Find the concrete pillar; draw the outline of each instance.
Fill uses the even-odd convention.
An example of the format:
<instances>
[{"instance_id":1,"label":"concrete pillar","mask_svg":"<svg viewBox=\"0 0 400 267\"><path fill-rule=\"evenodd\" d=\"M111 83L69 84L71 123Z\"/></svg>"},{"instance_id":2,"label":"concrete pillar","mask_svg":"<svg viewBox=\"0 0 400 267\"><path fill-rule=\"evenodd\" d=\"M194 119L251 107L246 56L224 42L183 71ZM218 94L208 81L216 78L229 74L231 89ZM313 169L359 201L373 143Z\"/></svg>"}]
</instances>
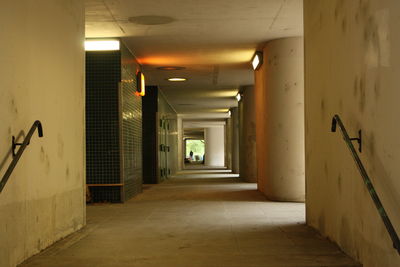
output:
<instances>
[{"instance_id":1,"label":"concrete pillar","mask_svg":"<svg viewBox=\"0 0 400 267\"><path fill-rule=\"evenodd\" d=\"M224 126L217 126L215 127L205 128L205 166L214 166L223 167L225 162L225 144L224 146L225 139L224 130Z\"/></svg>"},{"instance_id":2,"label":"concrete pillar","mask_svg":"<svg viewBox=\"0 0 400 267\"><path fill-rule=\"evenodd\" d=\"M238 174L239 174L239 168L240 170L239 161L239 113L238 108L232 108L231 111L232 113L231 118L232 122L231 129L232 132L231 137L232 137L231 144L232 150L231 148L232 158L232 172Z\"/></svg>"},{"instance_id":3,"label":"concrete pillar","mask_svg":"<svg viewBox=\"0 0 400 267\"><path fill-rule=\"evenodd\" d=\"M253 86L249 86L247 87L241 88L242 94L242 99L239 103L239 119L240 151L239 155L240 159L240 175L241 179L247 182L257 182L257 176L256 137L256 123L255 100L255 90Z\"/></svg>"},{"instance_id":4,"label":"concrete pillar","mask_svg":"<svg viewBox=\"0 0 400 267\"><path fill-rule=\"evenodd\" d=\"M259 188L270 200L287 201L304 201L305 196L304 151L304 68L303 39L299 37L274 40L267 43L264 49L264 64L255 74L256 119L257 123L256 134L257 149L258 183Z\"/></svg>"},{"instance_id":5,"label":"concrete pillar","mask_svg":"<svg viewBox=\"0 0 400 267\"><path fill-rule=\"evenodd\" d=\"M225 166L229 169L231 170L232 168L232 118L228 118L226 121L226 124L224 128L225 134Z\"/></svg>"},{"instance_id":6,"label":"concrete pillar","mask_svg":"<svg viewBox=\"0 0 400 267\"><path fill-rule=\"evenodd\" d=\"M177 152L178 159L178 170L182 170L184 167L184 162L185 150L183 138L183 124L182 119L178 114L177 121L177 129L178 147L178 154Z\"/></svg>"}]
</instances>

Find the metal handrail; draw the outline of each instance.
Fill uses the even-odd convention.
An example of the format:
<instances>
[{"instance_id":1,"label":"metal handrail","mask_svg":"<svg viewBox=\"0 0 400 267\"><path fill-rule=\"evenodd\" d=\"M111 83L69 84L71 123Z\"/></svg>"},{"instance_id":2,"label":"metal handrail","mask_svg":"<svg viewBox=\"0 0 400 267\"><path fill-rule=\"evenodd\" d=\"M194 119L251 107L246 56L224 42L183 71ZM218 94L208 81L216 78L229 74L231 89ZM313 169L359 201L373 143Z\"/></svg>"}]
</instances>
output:
<instances>
[{"instance_id":1,"label":"metal handrail","mask_svg":"<svg viewBox=\"0 0 400 267\"><path fill-rule=\"evenodd\" d=\"M334 115L332 122L332 126L331 131L336 133L336 125L338 125L341 130L344 139L349 149L361 175L373 201L387 230L393 243L394 247L400 255L400 241L398 236L380 200L370 179L366 171L364 166L359 157L352 143L353 140L357 140L360 146L360 152L361 150L361 130L359 133L359 138L350 138L345 127L340 118L339 115Z\"/></svg>"},{"instance_id":2,"label":"metal handrail","mask_svg":"<svg viewBox=\"0 0 400 267\"><path fill-rule=\"evenodd\" d=\"M23 153L25 149L29 144L32 136L36 129L38 130L38 135L39 137L43 137L43 131L41 122L37 119L33 124L27 135L22 143L17 143L15 142L15 138L13 135L12 140L13 159L3 177L0 182L0 193L1 193L17 164ZM17 152L18 153L15 153L15 149L17 146L21 146L20 147Z\"/></svg>"}]
</instances>

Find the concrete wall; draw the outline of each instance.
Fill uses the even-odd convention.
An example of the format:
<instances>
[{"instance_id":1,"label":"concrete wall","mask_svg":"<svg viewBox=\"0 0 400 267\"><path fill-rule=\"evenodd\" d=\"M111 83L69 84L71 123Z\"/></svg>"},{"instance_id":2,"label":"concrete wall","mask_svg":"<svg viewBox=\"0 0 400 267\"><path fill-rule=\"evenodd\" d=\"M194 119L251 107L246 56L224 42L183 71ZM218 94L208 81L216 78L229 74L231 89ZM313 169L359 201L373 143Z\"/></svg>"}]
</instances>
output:
<instances>
[{"instance_id":1,"label":"concrete wall","mask_svg":"<svg viewBox=\"0 0 400 267\"><path fill-rule=\"evenodd\" d=\"M360 128L363 132L363 151L360 155L394 226L400 233L400 164L400 143L399 139L400 131L398 120L400 92L400 34L398 27L400 20L400 2L396 0L345 1L335 0L329 1L305 0L305 45L306 87L305 91L306 127L307 222L340 245L344 251L361 261L364 267L389 267L400 266L400 258L394 249L384 226L365 187L340 133L330 133L331 117L336 113L340 115L351 136L355 136Z\"/></svg>"},{"instance_id":2,"label":"concrete wall","mask_svg":"<svg viewBox=\"0 0 400 267\"><path fill-rule=\"evenodd\" d=\"M305 197L304 161L304 70L303 39L299 37L274 40L267 43L264 49L264 62L261 68L256 71L255 77L256 131L258 178L258 187L270 200L289 201L303 201Z\"/></svg>"},{"instance_id":3,"label":"concrete wall","mask_svg":"<svg viewBox=\"0 0 400 267\"><path fill-rule=\"evenodd\" d=\"M37 1L20 0L22 1L2 1L0 12L1 37L0 50L0 171L1 178L11 161L10 148L12 135L18 136L28 131L35 119L39 119L43 122L44 137L39 139L36 133L0 196L0 267L12 267L58 240L82 227L85 222L84 189L85 174L84 165L84 53L83 49L84 33L84 7L82 1L47 0Z\"/></svg>"},{"instance_id":4,"label":"concrete wall","mask_svg":"<svg viewBox=\"0 0 400 267\"><path fill-rule=\"evenodd\" d=\"M256 146L257 148L256 139L256 122L255 101L254 86L250 86L248 87L242 88L242 99L239 103L239 122L240 126L239 133L240 151L239 155L240 159L240 176L244 181L249 182L257 182L257 169Z\"/></svg>"},{"instance_id":5,"label":"concrete wall","mask_svg":"<svg viewBox=\"0 0 400 267\"><path fill-rule=\"evenodd\" d=\"M205 166L224 166L225 160L225 144L224 146L225 138L225 133L224 126L213 126L215 127L205 128Z\"/></svg>"}]
</instances>

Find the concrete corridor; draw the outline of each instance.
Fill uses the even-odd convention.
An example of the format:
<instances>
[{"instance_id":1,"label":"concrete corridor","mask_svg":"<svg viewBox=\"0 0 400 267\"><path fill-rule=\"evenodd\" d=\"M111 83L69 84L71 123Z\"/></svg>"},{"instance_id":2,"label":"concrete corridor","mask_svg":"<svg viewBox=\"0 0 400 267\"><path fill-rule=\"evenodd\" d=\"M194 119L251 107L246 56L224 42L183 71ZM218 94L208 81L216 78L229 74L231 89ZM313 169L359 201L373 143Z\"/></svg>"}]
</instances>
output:
<instances>
[{"instance_id":1,"label":"concrete corridor","mask_svg":"<svg viewBox=\"0 0 400 267\"><path fill-rule=\"evenodd\" d=\"M294 266L298 267L323 266L359 266L339 250L337 246L321 237L304 223L304 203L284 203L268 202L256 189L256 185L239 182L238 178L227 177L213 178L198 178L186 173L159 185L146 186L143 193L124 204L105 204L87 206L87 227L79 232L57 243L42 253L30 259L20 266L29 267L93 267L118 266L141 267L241 267Z\"/></svg>"}]
</instances>

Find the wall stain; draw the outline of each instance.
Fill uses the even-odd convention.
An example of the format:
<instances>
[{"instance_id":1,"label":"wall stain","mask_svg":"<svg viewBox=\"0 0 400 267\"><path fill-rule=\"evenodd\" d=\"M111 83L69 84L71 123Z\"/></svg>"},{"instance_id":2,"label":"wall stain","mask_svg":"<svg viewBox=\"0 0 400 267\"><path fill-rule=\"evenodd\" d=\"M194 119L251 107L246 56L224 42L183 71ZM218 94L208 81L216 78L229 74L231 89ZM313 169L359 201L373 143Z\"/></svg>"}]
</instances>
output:
<instances>
[{"instance_id":1,"label":"wall stain","mask_svg":"<svg viewBox=\"0 0 400 267\"><path fill-rule=\"evenodd\" d=\"M340 232L340 243L346 248L350 247L349 246L351 235L348 219L346 217L342 217L341 221Z\"/></svg>"},{"instance_id":2,"label":"wall stain","mask_svg":"<svg viewBox=\"0 0 400 267\"><path fill-rule=\"evenodd\" d=\"M355 96L355 98L358 94L359 79L357 75L354 80L353 91L353 96Z\"/></svg>"},{"instance_id":3,"label":"wall stain","mask_svg":"<svg viewBox=\"0 0 400 267\"><path fill-rule=\"evenodd\" d=\"M320 27L318 28L322 29L323 21L323 15L321 12L319 15L319 25Z\"/></svg>"},{"instance_id":4,"label":"wall stain","mask_svg":"<svg viewBox=\"0 0 400 267\"><path fill-rule=\"evenodd\" d=\"M43 163L45 160L45 152L43 146L41 146L40 153L40 159Z\"/></svg>"},{"instance_id":5,"label":"wall stain","mask_svg":"<svg viewBox=\"0 0 400 267\"><path fill-rule=\"evenodd\" d=\"M346 33L347 29L347 22L346 18L343 18L341 25L342 31L344 33Z\"/></svg>"},{"instance_id":6,"label":"wall stain","mask_svg":"<svg viewBox=\"0 0 400 267\"><path fill-rule=\"evenodd\" d=\"M364 112L366 104L366 90L365 75L360 79L359 88L360 92L359 99L359 108L360 112Z\"/></svg>"},{"instance_id":7,"label":"wall stain","mask_svg":"<svg viewBox=\"0 0 400 267\"><path fill-rule=\"evenodd\" d=\"M11 112L16 113L14 114L18 115L18 110L17 106L15 102L15 100L13 97L11 100Z\"/></svg>"},{"instance_id":8,"label":"wall stain","mask_svg":"<svg viewBox=\"0 0 400 267\"><path fill-rule=\"evenodd\" d=\"M380 80L378 77L375 81L374 88L375 99L377 99L377 101L380 97Z\"/></svg>"},{"instance_id":9,"label":"wall stain","mask_svg":"<svg viewBox=\"0 0 400 267\"><path fill-rule=\"evenodd\" d=\"M48 174L50 170L50 161L49 157L45 151L43 147L44 146L41 146L40 153L40 161L44 163L45 165L45 170L46 174Z\"/></svg>"},{"instance_id":10,"label":"wall stain","mask_svg":"<svg viewBox=\"0 0 400 267\"><path fill-rule=\"evenodd\" d=\"M329 175L328 165L326 161L325 160L324 167L324 171L327 179L328 173Z\"/></svg>"},{"instance_id":11,"label":"wall stain","mask_svg":"<svg viewBox=\"0 0 400 267\"><path fill-rule=\"evenodd\" d=\"M321 233L325 233L325 218L324 213L321 213L318 220L319 230L320 228Z\"/></svg>"},{"instance_id":12,"label":"wall stain","mask_svg":"<svg viewBox=\"0 0 400 267\"><path fill-rule=\"evenodd\" d=\"M69 166L67 163L65 174L66 172L66 176L67 180L68 180L70 176L70 171Z\"/></svg>"},{"instance_id":13,"label":"wall stain","mask_svg":"<svg viewBox=\"0 0 400 267\"><path fill-rule=\"evenodd\" d=\"M343 0L339 0L338 2L337 0L336 6L334 12L334 17L335 21L337 21L339 17L339 14L342 13L343 9L343 4L344 4Z\"/></svg>"},{"instance_id":14,"label":"wall stain","mask_svg":"<svg viewBox=\"0 0 400 267\"><path fill-rule=\"evenodd\" d=\"M339 16L339 12L338 7L336 7L334 13L334 17L335 21L337 21Z\"/></svg>"},{"instance_id":15,"label":"wall stain","mask_svg":"<svg viewBox=\"0 0 400 267\"><path fill-rule=\"evenodd\" d=\"M338 192L341 193L342 189L342 176L340 172L337 179L338 188Z\"/></svg>"},{"instance_id":16,"label":"wall stain","mask_svg":"<svg viewBox=\"0 0 400 267\"><path fill-rule=\"evenodd\" d=\"M370 155L373 157L375 156L376 149L375 146L375 137L373 133L371 133L369 139L369 143L368 141L369 149L368 147Z\"/></svg>"},{"instance_id":17,"label":"wall stain","mask_svg":"<svg viewBox=\"0 0 400 267\"><path fill-rule=\"evenodd\" d=\"M50 171L50 160L48 155L46 154L45 158L47 159L45 159L46 169L45 170L47 175Z\"/></svg>"},{"instance_id":18,"label":"wall stain","mask_svg":"<svg viewBox=\"0 0 400 267\"><path fill-rule=\"evenodd\" d=\"M64 142L62 137L61 134L58 134L58 156L61 160L63 158L64 154Z\"/></svg>"},{"instance_id":19,"label":"wall stain","mask_svg":"<svg viewBox=\"0 0 400 267\"><path fill-rule=\"evenodd\" d=\"M284 90L285 88L285 92L286 92L290 91L291 87L291 85L289 83L285 83Z\"/></svg>"}]
</instances>

